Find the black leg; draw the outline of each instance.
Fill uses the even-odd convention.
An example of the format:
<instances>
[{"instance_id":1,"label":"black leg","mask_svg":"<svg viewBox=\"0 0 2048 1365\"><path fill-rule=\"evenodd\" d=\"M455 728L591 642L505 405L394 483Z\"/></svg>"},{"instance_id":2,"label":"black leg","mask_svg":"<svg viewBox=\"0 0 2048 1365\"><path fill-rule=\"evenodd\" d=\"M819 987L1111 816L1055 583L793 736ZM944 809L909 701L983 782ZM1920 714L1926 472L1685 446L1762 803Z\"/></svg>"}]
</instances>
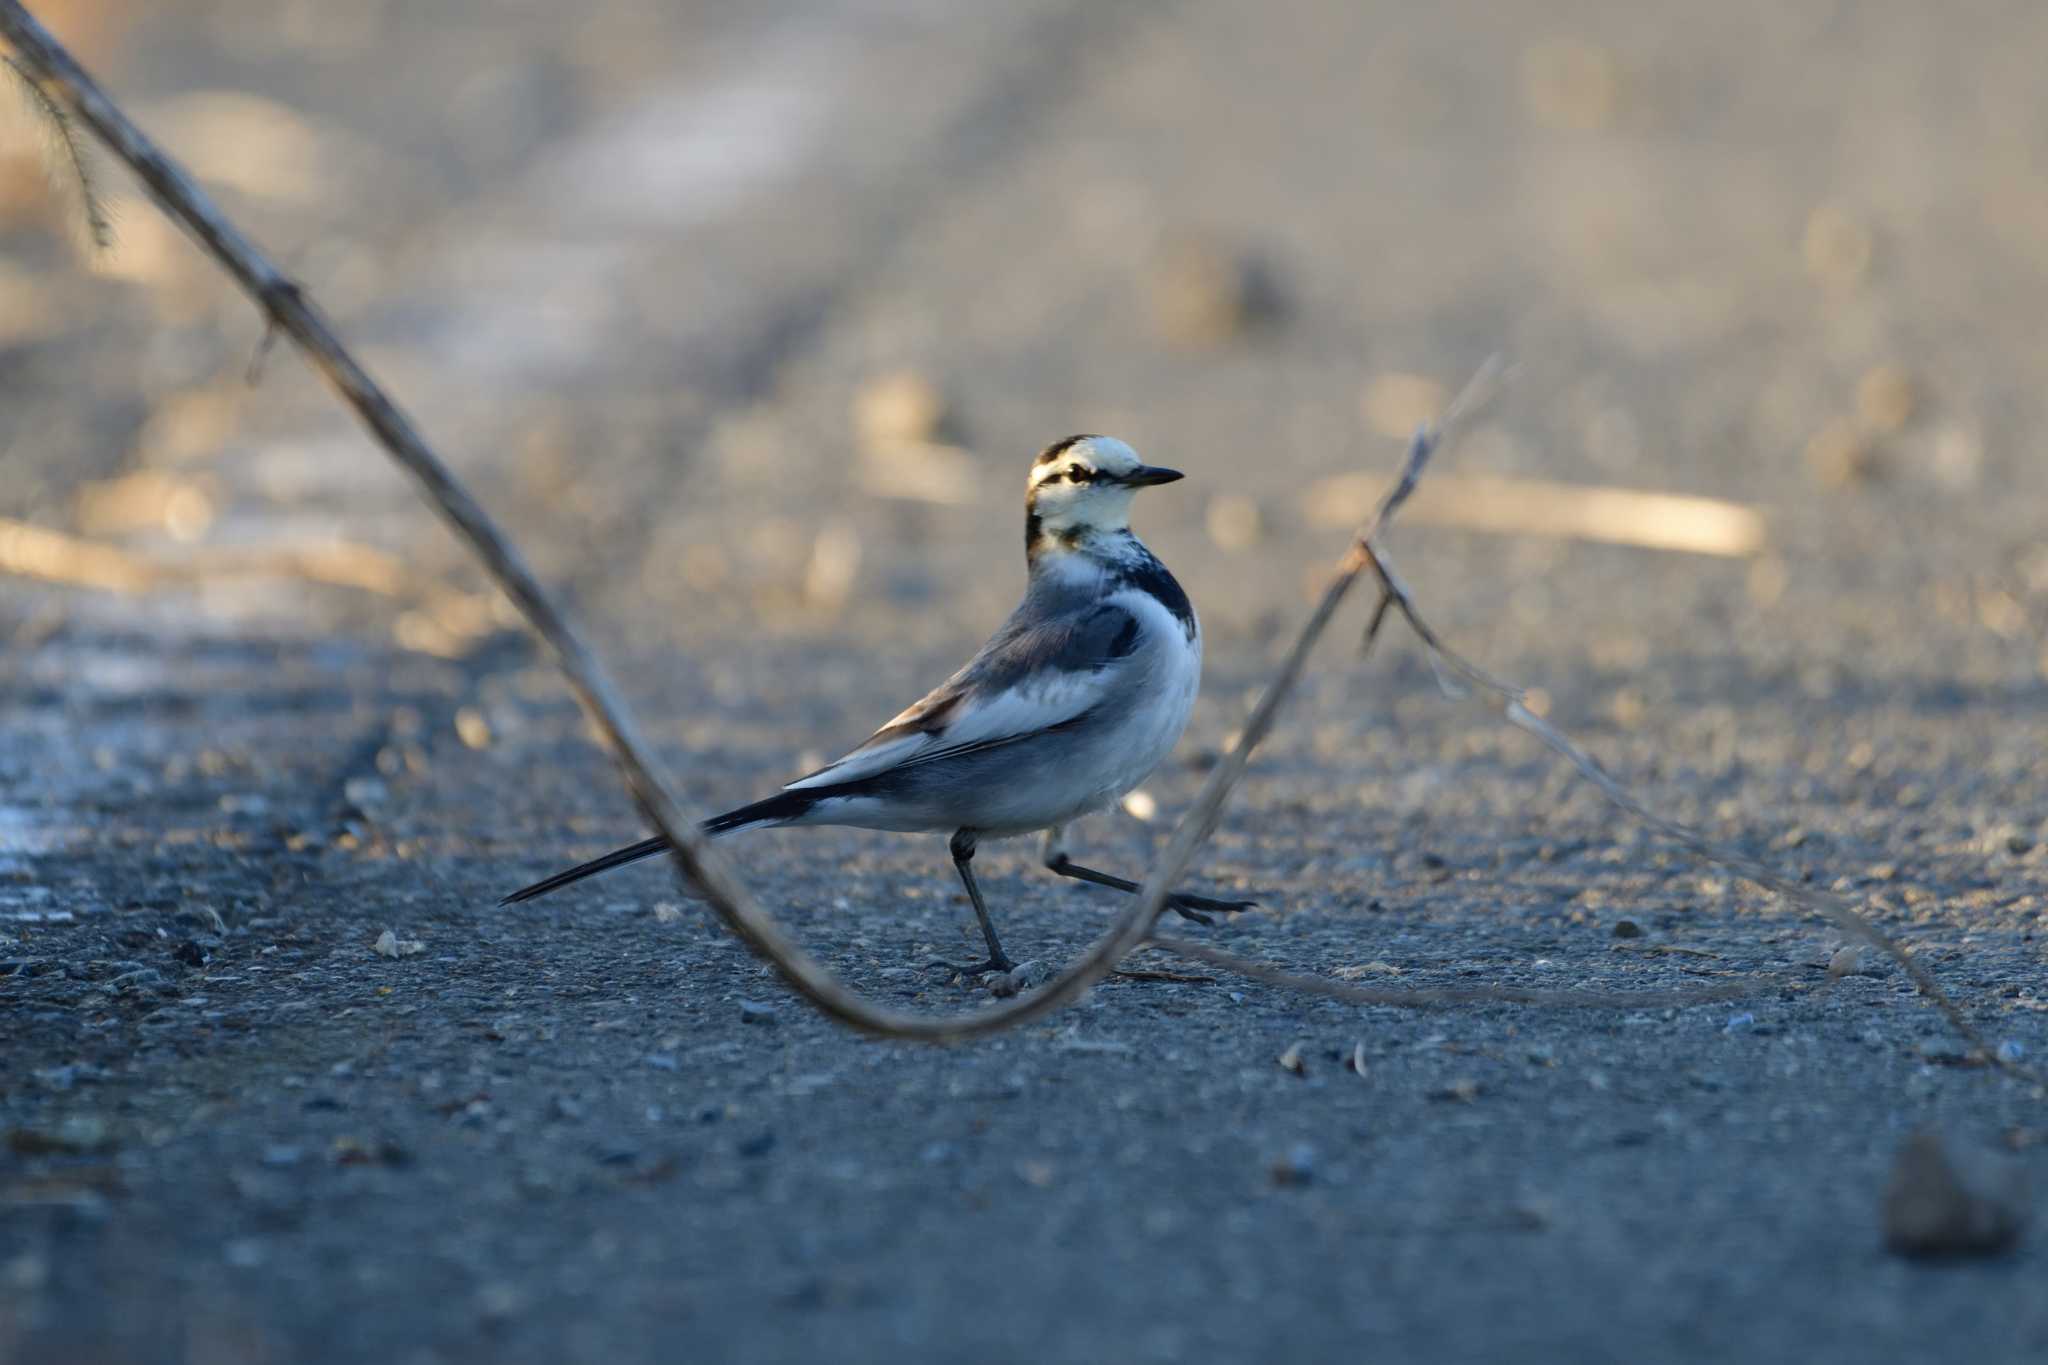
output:
<instances>
[{"instance_id":1,"label":"black leg","mask_svg":"<svg viewBox=\"0 0 2048 1365\"><path fill-rule=\"evenodd\" d=\"M1174 893L1167 898L1167 906L1183 917L1204 924L1213 923L1204 912L1233 913L1256 907L1257 902L1249 900L1225 900L1184 893ZM1052 852L1045 860L1046 866L1058 875L1129 893L1135 893L1141 889L1138 883L1076 864L1063 852Z\"/></svg>"},{"instance_id":2,"label":"black leg","mask_svg":"<svg viewBox=\"0 0 2048 1365\"><path fill-rule=\"evenodd\" d=\"M987 961L965 968L953 968L965 975L978 975L990 972L1008 972L1015 965L1002 948L971 868L977 842L974 831L962 828L951 837L949 848L955 867L967 891L989 951ZM940 963L935 965L953 966L954 964Z\"/></svg>"}]
</instances>

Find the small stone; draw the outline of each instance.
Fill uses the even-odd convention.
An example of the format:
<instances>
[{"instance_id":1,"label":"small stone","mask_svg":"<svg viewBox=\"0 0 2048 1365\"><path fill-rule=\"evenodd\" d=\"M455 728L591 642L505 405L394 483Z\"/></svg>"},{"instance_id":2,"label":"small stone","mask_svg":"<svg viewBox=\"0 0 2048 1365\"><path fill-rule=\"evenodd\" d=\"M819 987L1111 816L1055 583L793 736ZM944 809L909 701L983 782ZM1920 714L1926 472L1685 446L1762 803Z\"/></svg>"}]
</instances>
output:
<instances>
[{"instance_id":1,"label":"small stone","mask_svg":"<svg viewBox=\"0 0 2048 1365\"><path fill-rule=\"evenodd\" d=\"M1615 922L1612 932L1614 937L1621 939L1633 939L1642 937L1644 932L1639 924L1629 919L1622 919Z\"/></svg>"},{"instance_id":2,"label":"small stone","mask_svg":"<svg viewBox=\"0 0 2048 1365\"><path fill-rule=\"evenodd\" d=\"M344 785L343 795L348 804L364 815L368 815L389 800L389 789L383 781L374 777L358 777L349 779Z\"/></svg>"},{"instance_id":3,"label":"small stone","mask_svg":"<svg viewBox=\"0 0 2048 1365\"><path fill-rule=\"evenodd\" d=\"M1352 1052L1346 1062L1347 1068L1362 1079L1368 1077L1369 1069L1362 1040L1354 1043Z\"/></svg>"},{"instance_id":4,"label":"small stone","mask_svg":"<svg viewBox=\"0 0 2048 1365\"><path fill-rule=\"evenodd\" d=\"M479 708L465 706L458 709L454 718L454 727L461 742L473 751L487 748L492 740L492 732L487 720Z\"/></svg>"},{"instance_id":5,"label":"small stone","mask_svg":"<svg viewBox=\"0 0 2048 1365\"><path fill-rule=\"evenodd\" d=\"M679 1071L679 1063L677 1057L672 1054L660 1053L648 1054L644 1059L646 1065L654 1069L671 1072Z\"/></svg>"},{"instance_id":6,"label":"small stone","mask_svg":"<svg viewBox=\"0 0 2048 1365\"><path fill-rule=\"evenodd\" d=\"M1994 1054L1998 1062L2004 1065L2016 1065L2022 1062L2026 1054L2026 1049L2023 1043L2009 1039L1997 1043Z\"/></svg>"},{"instance_id":7,"label":"small stone","mask_svg":"<svg viewBox=\"0 0 2048 1365\"><path fill-rule=\"evenodd\" d=\"M752 1024L769 1025L777 1022L777 1017L773 1008L765 1003L742 999L739 1003L739 1017L742 1024Z\"/></svg>"},{"instance_id":8,"label":"small stone","mask_svg":"<svg viewBox=\"0 0 2048 1365\"><path fill-rule=\"evenodd\" d=\"M136 992L164 985L165 978L162 972L154 968L145 967L120 973L109 982L110 987L118 992Z\"/></svg>"},{"instance_id":9,"label":"small stone","mask_svg":"<svg viewBox=\"0 0 2048 1365\"><path fill-rule=\"evenodd\" d=\"M1908 374L1895 366L1879 366L1867 372L1858 383L1856 399L1858 416L1868 429L1881 434L1893 433L1905 426L1912 416L1917 402L1916 386Z\"/></svg>"},{"instance_id":10,"label":"small stone","mask_svg":"<svg viewBox=\"0 0 2048 1365\"><path fill-rule=\"evenodd\" d=\"M186 966L194 968L204 967L209 959L208 951L195 941L187 939L172 951L172 955L175 960Z\"/></svg>"},{"instance_id":11,"label":"small stone","mask_svg":"<svg viewBox=\"0 0 2048 1365\"><path fill-rule=\"evenodd\" d=\"M48 1129L15 1128L8 1132L7 1141L10 1150L21 1156L54 1155L78 1155L110 1150L115 1146L110 1129L105 1120L93 1115L69 1115Z\"/></svg>"},{"instance_id":12,"label":"small stone","mask_svg":"<svg viewBox=\"0 0 2048 1365\"><path fill-rule=\"evenodd\" d=\"M1870 231L1840 206L1824 203L1814 209L1807 220L1802 242L1802 252L1807 268L1820 283L1832 289L1849 289L1861 283L1868 273L1874 253Z\"/></svg>"},{"instance_id":13,"label":"small stone","mask_svg":"<svg viewBox=\"0 0 2048 1365\"><path fill-rule=\"evenodd\" d=\"M515 1286L507 1282L495 1282L482 1287L476 1292L475 1301L478 1315L488 1321L501 1321L516 1315L524 1305L524 1297Z\"/></svg>"},{"instance_id":14,"label":"small stone","mask_svg":"<svg viewBox=\"0 0 2048 1365\"><path fill-rule=\"evenodd\" d=\"M1724 1025L1722 1032L1731 1034L1748 1032L1754 1028L1756 1023L1755 1015L1749 1012L1740 1012L1730 1016Z\"/></svg>"},{"instance_id":15,"label":"small stone","mask_svg":"<svg viewBox=\"0 0 2048 1365\"><path fill-rule=\"evenodd\" d=\"M992 974L987 983L990 993L1000 998L1010 998L1049 979L1050 970L1036 960L1016 964L1009 972Z\"/></svg>"},{"instance_id":16,"label":"small stone","mask_svg":"<svg viewBox=\"0 0 2048 1365\"><path fill-rule=\"evenodd\" d=\"M1260 261L1212 242L1185 239L1168 247L1153 266L1151 283L1152 307L1156 329L1169 342L1189 346L1212 345L1232 340L1258 324L1275 319L1281 310L1275 281Z\"/></svg>"},{"instance_id":17,"label":"small stone","mask_svg":"<svg viewBox=\"0 0 2048 1365\"><path fill-rule=\"evenodd\" d=\"M1827 967L1827 975L1832 980L1838 980L1845 977L1857 974L1861 968L1861 948L1854 944L1847 944L1837 949L1831 957Z\"/></svg>"},{"instance_id":18,"label":"small stone","mask_svg":"<svg viewBox=\"0 0 2048 1365\"><path fill-rule=\"evenodd\" d=\"M2022 1171L1997 1155L1947 1143L1934 1134L1922 1133L1909 1138L1895 1161L1884 1196L1883 1219L1886 1246L1896 1254L1913 1257L1982 1256L2007 1252L2017 1243L2027 1218L2027 1201Z\"/></svg>"},{"instance_id":19,"label":"small stone","mask_svg":"<svg viewBox=\"0 0 2048 1365\"><path fill-rule=\"evenodd\" d=\"M1429 1098L1439 1101L1463 1103L1471 1103L1481 1094L1481 1085L1474 1079L1465 1077L1456 1079L1430 1092Z\"/></svg>"},{"instance_id":20,"label":"small stone","mask_svg":"<svg viewBox=\"0 0 2048 1365\"><path fill-rule=\"evenodd\" d=\"M23 1252L12 1257L0 1266L0 1287L18 1293L33 1293L43 1288L49 1277L49 1263L45 1258L32 1252Z\"/></svg>"},{"instance_id":21,"label":"small stone","mask_svg":"<svg viewBox=\"0 0 2048 1365\"><path fill-rule=\"evenodd\" d=\"M1233 552L1250 548L1258 543L1263 533L1263 519L1258 503L1247 495L1234 493L1221 493L1212 498L1208 505L1205 517L1205 526L1211 540L1218 548Z\"/></svg>"},{"instance_id":22,"label":"small stone","mask_svg":"<svg viewBox=\"0 0 2048 1365\"><path fill-rule=\"evenodd\" d=\"M267 1258L267 1250L261 1241L253 1238L242 1238L229 1241L224 1248L224 1258L230 1266L239 1269L252 1269L260 1267Z\"/></svg>"},{"instance_id":23,"label":"small stone","mask_svg":"<svg viewBox=\"0 0 2048 1365\"><path fill-rule=\"evenodd\" d=\"M1306 1068L1301 1044L1297 1042L1290 1045L1277 1060L1280 1067L1298 1077L1306 1077Z\"/></svg>"},{"instance_id":24,"label":"small stone","mask_svg":"<svg viewBox=\"0 0 2048 1365\"><path fill-rule=\"evenodd\" d=\"M400 939L388 928L381 932L378 938L372 946L372 951L381 956L393 959L402 957L419 955L425 951L425 945L420 939Z\"/></svg>"},{"instance_id":25,"label":"small stone","mask_svg":"<svg viewBox=\"0 0 2048 1365\"><path fill-rule=\"evenodd\" d=\"M739 1143L737 1149L739 1155L748 1158L755 1158L765 1155L775 1147L777 1138L772 1131L765 1131L748 1138Z\"/></svg>"},{"instance_id":26,"label":"small stone","mask_svg":"<svg viewBox=\"0 0 2048 1365\"><path fill-rule=\"evenodd\" d=\"M667 925L679 922L683 917L683 912L680 906L669 902L663 902L655 905L653 909L653 916L658 924Z\"/></svg>"},{"instance_id":27,"label":"small stone","mask_svg":"<svg viewBox=\"0 0 2048 1365\"><path fill-rule=\"evenodd\" d=\"M1814 478L1825 487L1842 488L1867 481L1876 471L1876 459L1872 449L1855 423L1844 417L1829 422L1809 440L1805 450L1805 459Z\"/></svg>"},{"instance_id":28,"label":"small stone","mask_svg":"<svg viewBox=\"0 0 2048 1365\"><path fill-rule=\"evenodd\" d=\"M1011 983L1019 990L1027 989L1042 984L1051 978L1052 970L1046 963L1034 959L1015 965L1008 974Z\"/></svg>"},{"instance_id":29,"label":"small stone","mask_svg":"<svg viewBox=\"0 0 2048 1365\"><path fill-rule=\"evenodd\" d=\"M1305 1142L1298 1142L1291 1145L1286 1153L1272 1162L1270 1172L1274 1184L1283 1187L1299 1187L1312 1183L1315 1174L1316 1152L1313 1146Z\"/></svg>"},{"instance_id":30,"label":"small stone","mask_svg":"<svg viewBox=\"0 0 2048 1365\"><path fill-rule=\"evenodd\" d=\"M906 370L880 376L866 383L854 400L854 426L864 443L870 446L907 442L918 443L936 440L945 416L944 400L935 384L923 374Z\"/></svg>"},{"instance_id":31,"label":"small stone","mask_svg":"<svg viewBox=\"0 0 2048 1365\"><path fill-rule=\"evenodd\" d=\"M1614 119L1620 100L1621 83L1618 63L1609 49L1577 39L1550 39L1533 44L1522 52L1521 67L1524 101L1530 113L1548 128L1589 133L1608 127Z\"/></svg>"}]
</instances>

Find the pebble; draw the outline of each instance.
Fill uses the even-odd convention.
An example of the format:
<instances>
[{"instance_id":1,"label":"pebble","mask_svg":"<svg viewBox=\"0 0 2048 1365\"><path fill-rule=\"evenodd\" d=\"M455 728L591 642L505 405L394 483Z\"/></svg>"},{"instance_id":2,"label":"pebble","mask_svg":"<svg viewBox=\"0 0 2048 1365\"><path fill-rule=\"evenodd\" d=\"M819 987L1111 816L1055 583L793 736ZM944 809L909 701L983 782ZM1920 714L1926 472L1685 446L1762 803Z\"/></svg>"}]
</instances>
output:
<instances>
[{"instance_id":1,"label":"pebble","mask_svg":"<svg viewBox=\"0 0 2048 1365\"><path fill-rule=\"evenodd\" d=\"M1282 1069L1291 1073L1298 1077L1305 1077L1307 1073L1301 1044L1297 1042L1290 1045L1277 1059L1278 1064Z\"/></svg>"},{"instance_id":2,"label":"pebble","mask_svg":"<svg viewBox=\"0 0 2048 1365\"><path fill-rule=\"evenodd\" d=\"M1162 339L1185 346L1213 345L1235 339L1254 327L1277 320L1283 311L1277 279L1264 261L1216 242L1188 239L1170 245L1153 264L1150 287L1154 324Z\"/></svg>"},{"instance_id":3,"label":"pebble","mask_svg":"<svg viewBox=\"0 0 2048 1365\"><path fill-rule=\"evenodd\" d=\"M1897 1156L1884 1194L1883 1222L1886 1247L1896 1254L1911 1257L1985 1256L2009 1251L2018 1241L2028 1214L2024 1179L2019 1167L1993 1153L1950 1143L1933 1134L1923 1133L1910 1137Z\"/></svg>"},{"instance_id":4,"label":"pebble","mask_svg":"<svg viewBox=\"0 0 2048 1365\"><path fill-rule=\"evenodd\" d=\"M663 1071L674 1072L679 1069L678 1059L672 1054L658 1053L647 1055L644 1060L649 1067Z\"/></svg>"},{"instance_id":5,"label":"pebble","mask_svg":"<svg viewBox=\"0 0 2048 1365\"><path fill-rule=\"evenodd\" d=\"M854 398L854 425L862 440L870 445L897 442L926 442L936 439L946 415L946 404L936 384L923 374L908 370L879 376L869 381Z\"/></svg>"},{"instance_id":6,"label":"pebble","mask_svg":"<svg viewBox=\"0 0 2048 1365\"><path fill-rule=\"evenodd\" d=\"M267 1258L266 1248L261 1241L251 1238L243 1238L227 1242L224 1248L224 1258L230 1266L239 1269L252 1269L260 1267Z\"/></svg>"},{"instance_id":7,"label":"pebble","mask_svg":"<svg viewBox=\"0 0 2048 1365\"><path fill-rule=\"evenodd\" d=\"M366 816L389 800L388 785L376 777L356 777L348 780L344 785L343 792L344 798L349 805Z\"/></svg>"},{"instance_id":8,"label":"pebble","mask_svg":"<svg viewBox=\"0 0 2048 1365\"><path fill-rule=\"evenodd\" d=\"M1227 551L1237 551L1247 549L1257 544L1264 533L1263 517L1257 502L1243 494L1223 493L1211 498L1205 516L1205 527L1211 540L1217 547Z\"/></svg>"},{"instance_id":9,"label":"pebble","mask_svg":"<svg viewBox=\"0 0 2048 1365\"><path fill-rule=\"evenodd\" d=\"M1298 1142L1289 1147L1286 1153L1272 1162L1270 1172L1274 1184L1285 1187L1296 1187L1310 1184L1315 1178L1316 1150L1310 1143Z\"/></svg>"},{"instance_id":10,"label":"pebble","mask_svg":"<svg viewBox=\"0 0 2048 1365\"><path fill-rule=\"evenodd\" d=\"M777 1017L773 1008L765 1003L742 999L739 1003L739 1019L744 1024L773 1024L777 1022Z\"/></svg>"},{"instance_id":11,"label":"pebble","mask_svg":"<svg viewBox=\"0 0 2048 1365\"><path fill-rule=\"evenodd\" d=\"M1622 919L1615 922L1612 932L1614 937L1621 939L1632 939L1641 937L1644 932L1639 924L1632 920Z\"/></svg>"},{"instance_id":12,"label":"pebble","mask_svg":"<svg viewBox=\"0 0 2048 1365\"><path fill-rule=\"evenodd\" d=\"M479 709L474 707L462 707L457 710L454 717L454 727L461 742L473 751L487 748L492 741L492 733L487 719Z\"/></svg>"}]
</instances>

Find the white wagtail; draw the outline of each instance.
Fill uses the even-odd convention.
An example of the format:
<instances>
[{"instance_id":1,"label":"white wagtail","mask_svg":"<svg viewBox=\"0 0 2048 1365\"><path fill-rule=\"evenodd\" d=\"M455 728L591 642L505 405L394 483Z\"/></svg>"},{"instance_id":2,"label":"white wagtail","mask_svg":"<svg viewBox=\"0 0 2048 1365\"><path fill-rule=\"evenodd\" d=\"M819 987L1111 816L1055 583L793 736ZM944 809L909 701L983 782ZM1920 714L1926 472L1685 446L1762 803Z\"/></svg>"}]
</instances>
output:
<instances>
[{"instance_id":1,"label":"white wagtail","mask_svg":"<svg viewBox=\"0 0 2048 1365\"><path fill-rule=\"evenodd\" d=\"M1028 481L1026 528L1028 583L1021 605L964 667L844 757L767 798L706 820L703 830L718 835L771 826L838 825L893 831L951 831L950 854L976 914L990 956L967 973L1010 970L970 865L980 839L1045 831L1043 862L1060 875L1132 893L1137 883L1072 863L1061 844L1064 824L1121 800L1170 753L1182 733L1199 686L1202 649L1198 620L1181 586L1129 528L1129 509L1137 489L1183 478L1176 470L1144 465L1127 443L1107 437L1080 434L1047 447L1036 459ZM656 836L555 875L506 897L501 905L529 900L587 877L665 851L666 841ZM1176 894L1167 904L1190 919L1247 908L1255 903Z\"/></svg>"}]
</instances>

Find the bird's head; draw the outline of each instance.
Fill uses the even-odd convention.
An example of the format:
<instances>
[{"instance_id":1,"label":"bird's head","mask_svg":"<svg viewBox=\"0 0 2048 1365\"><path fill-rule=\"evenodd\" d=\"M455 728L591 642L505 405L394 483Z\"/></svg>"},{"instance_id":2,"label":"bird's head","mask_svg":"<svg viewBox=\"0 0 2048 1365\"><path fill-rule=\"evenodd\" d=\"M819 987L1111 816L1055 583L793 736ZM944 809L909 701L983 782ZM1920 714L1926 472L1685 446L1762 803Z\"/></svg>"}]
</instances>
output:
<instances>
[{"instance_id":1,"label":"bird's head","mask_svg":"<svg viewBox=\"0 0 2048 1365\"><path fill-rule=\"evenodd\" d=\"M1079 434L1048 446L1036 459L1029 478L1027 497L1027 549L1035 552L1047 538L1068 548L1078 548L1095 536L1114 535L1128 531L1130 503L1138 489L1183 478L1179 471L1143 464L1130 446L1112 437Z\"/></svg>"}]
</instances>

